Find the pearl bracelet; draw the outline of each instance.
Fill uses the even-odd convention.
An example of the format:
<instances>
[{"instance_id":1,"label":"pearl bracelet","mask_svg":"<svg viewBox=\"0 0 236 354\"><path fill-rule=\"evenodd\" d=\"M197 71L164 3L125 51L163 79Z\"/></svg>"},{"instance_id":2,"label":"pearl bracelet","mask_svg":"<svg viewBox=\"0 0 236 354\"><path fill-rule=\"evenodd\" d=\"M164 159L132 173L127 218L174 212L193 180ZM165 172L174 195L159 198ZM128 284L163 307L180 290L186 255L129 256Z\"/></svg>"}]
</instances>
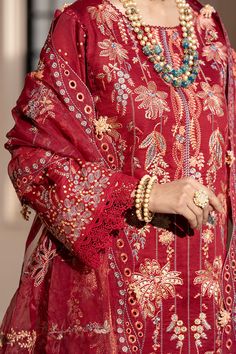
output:
<instances>
[{"instance_id":1,"label":"pearl bracelet","mask_svg":"<svg viewBox=\"0 0 236 354\"><path fill-rule=\"evenodd\" d=\"M142 214L143 202L145 195L146 190L146 186L149 181L152 178L148 175L144 175L141 179L137 188L136 193L135 203L136 211L136 215L139 221L144 221L144 218Z\"/></svg>"},{"instance_id":2,"label":"pearl bracelet","mask_svg":"<svg viewBox=\"0 0 236 354\"><path fill-rule=\"evenodd\" d=\"M154 183L158 182L157 181L157 177L156 176L152 176L148 181L145 192L143 203L143 212L144 218L143 218L146 223L152 222L151 221L154 215L154 213L150 212L149 208L150 198L151 193Z\"/></svg>"}]
</instances>

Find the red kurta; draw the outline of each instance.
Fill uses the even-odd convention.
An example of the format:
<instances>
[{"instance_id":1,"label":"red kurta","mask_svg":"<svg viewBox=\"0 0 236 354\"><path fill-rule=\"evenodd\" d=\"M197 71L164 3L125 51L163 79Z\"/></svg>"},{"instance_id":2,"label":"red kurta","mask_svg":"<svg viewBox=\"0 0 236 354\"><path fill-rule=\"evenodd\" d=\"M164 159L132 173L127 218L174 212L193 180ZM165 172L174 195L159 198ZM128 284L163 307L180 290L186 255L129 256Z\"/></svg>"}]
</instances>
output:
<instances>
[{"instance_id":1,"label":"red kurta","mask_svg":"<svg viewBox=\"0 0 236 354\"><path fill-rule=\"evenodd\" d=\"M230 214L228 197L229 183L229 166L234 162L229 150L227 91L227 48L222 28L216 18L205 19L194 2L196 31L200 45L200 71L197 81L187 89L176 88L164 82L144 55L125 17L107 0L77 1L56 16L47 41L42 51L38 70L28 75L24 89L13 112L16 124L8 136L7 148L12 152L9 173L21 201L36 210L37 214L28 239L20 285L5 316L1 330L0 353L105 354L137 353L141 354L208 353L236 353L236 343L233 332L235 306L229 278L235 275L236 262L231 252L231 266L227 266L222 283L222 270L227 252L227 224ZM136 221L134 207L134 191L140 178L147 173L156 175L160 184L190 176L213 190L224 206L224 213L220 215L213 212L207 225L199 231L191 229L182 216L157 214L149 226ZM168 61L178 67L183 54L181 43L181 27L165 28L153 26L153 31L161 44Z\"/></svg>"}]
</instances>

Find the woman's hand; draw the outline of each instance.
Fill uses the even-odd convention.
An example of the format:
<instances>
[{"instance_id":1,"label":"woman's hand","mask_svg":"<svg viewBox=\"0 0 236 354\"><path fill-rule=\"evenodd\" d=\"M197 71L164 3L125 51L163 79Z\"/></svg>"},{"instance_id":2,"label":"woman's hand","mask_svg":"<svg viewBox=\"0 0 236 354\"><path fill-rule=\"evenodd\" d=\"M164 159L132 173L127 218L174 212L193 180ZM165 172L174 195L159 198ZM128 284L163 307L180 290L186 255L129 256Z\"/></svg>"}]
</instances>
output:
<instances>
[{"instance_id":1,"label":"woman's hand","mask_svg":"<svg viewBox=\"0 0 236 354\"><path fill-rule=\"evenodd\" d=\"M151 194L149 206L150 211L157 213L178 214L182 215L187 219L189 223L192 228L200 228L202 225L207 223L208 218L210 211L214 210L218 212L223 212L223 208L219 200L213 192L191 177L188 177L183 179L164 184L154 184ZM193 200L195 191L204 190L207 194L209 198L209 204L203 209L195 205Z\"/></svg>"}]
</instances>

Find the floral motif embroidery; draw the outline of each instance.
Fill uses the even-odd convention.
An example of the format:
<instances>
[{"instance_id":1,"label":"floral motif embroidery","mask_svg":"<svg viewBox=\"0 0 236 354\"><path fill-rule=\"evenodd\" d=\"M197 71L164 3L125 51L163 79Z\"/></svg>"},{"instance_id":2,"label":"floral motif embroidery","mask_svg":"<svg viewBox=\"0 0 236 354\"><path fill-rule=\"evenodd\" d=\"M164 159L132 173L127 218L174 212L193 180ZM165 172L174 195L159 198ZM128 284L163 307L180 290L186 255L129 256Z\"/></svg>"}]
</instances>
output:
<instances>
[{"instance_id":1,"label":"floral motif embroidery","mask_svg":"<svg viewBox=\"0 0 236 354\"><path fill-rule=\"evenodd\" d=\"M106 116L100 116L99 119L94 121L95 131L96 135L99 136L103 136L103 134L111 131L111 126L108 122L107 124L108 117Z\"/></svg>"},{"instance_id":2,"label":"floral motif embroidery","mask_svg":"<svg viewBox=\"0 0 236 354\"><path fill-rule=\"evenodd\" d=\"M139 258L139 253L141 249L144 249L146 242L146 236L150 231L150 225L145 225L145 226L139 229L135 228L136 227L128 226L124 231L127 236L129 243L132 248L132 253L135 259L138 260Z\"/></svg>"},{"instance_id":3,"label":"floral motif embroidery","mask_svg":"<svg viewBox=\"0 0 236 354\"><path fill-rule=\"evenodd\" d=\"M45 276L47 273L49 265L53 258L57 255L55 249L52 249L53 245L51 241L47 238L45 238L42 243L43 244L40 244L36 251L36 252L31 259L30 269L31 276L34 280L34 286L36 287L40 286L43 281Z\"/></svg>"},{"instance_id":4,"label":"floral motif embroidery","mask_svg":"<svg viewBox=\"0 0 236 354\"><path fill-rule=\"evenodd\" d=\"M213 6L212 6L208 4L206 4L200 11L200 12L204 17L209 18L211 17L213 13L216 13L216 11Z\"/></svg>"},{"instance_id":5,"label":"floral motif embroidery","mask_svg":"<svg viewBox=\"0 0 236 354\"><path fill-rule=\"evenodd\" d=\"M167 261L170 261L174 253L174 248L170 245L174 242L175 236L172 232L164 229L160 229L159 240L159 241L163 246L167 246Z\"/></svg>"},{"instance_id":6,"label":"floral motif embroidery","mask_svg":"<svg viewBox=\"0 0 236 354\"><path fill-rule=\"evenodd\" d=\"M144 116L148 119L155 119L158 117L162 117L164 112L169 112L170 110L167 104L166 98L168 97L168 93L161 91L157 91L157 87L155 82L153 81L152 81L148 83L147 87L143 86L143 85L138 87L133 91L138 95L135 99L136 102L141 102L138 107L139 108L144 108L146 111Z\"/></svg>"},{"instance_id":7,"label":"floral motif embroidery","mask_svg":"<svg viewBox=\"0 0 236 354\"><path fill-rule=\"evenodd\" d=\"M44 123L44 122L48 117L55 118L55 113L53 112L54 106L54 105L52 101L56 98L55 97L54 93L50 89L43 85L44 84L39 83L39 87L31 91L31 98L28 103L26 107L24 109L25 114L30 117L30 118L38 121L39 122Z\"/></svg>"},{"instance_id":8,"label":"floral motif embroidery","mask_svg":"<svg viewBox=\"0 0 236 354\"><path fill-rule=\"evenodd\" d=\"M171 337L170 339L171 341L176 340L177 340L176 348L179 349L180 347L180 352L183 347L183 343L185 338L185 334L187 331L187 327L185 326L184 325L183 321L179 319L177 314L173 314L171 317L171 322L169 326L167 328L167 332L174 332Z\"/></svg>"},{"instance_id":9,"label":"floral motif embroidery","mask_svg":"<svg viewBox=\"0 0 236 354\"><path fill-rule=\"evenodd\" d=\"M130 289L134 291L135 294L140 305L144 312L144 316L153 317L156 311L160 306L162 299L167 299L170 294L173 298L175 295L175 286L184 284L182 280L179 276L181 273L177 271L170 271L170 264L169 262L161 268L159 262L155 260L146 259L144 263L140 265L140 273L134 273L131 278Z\"/></svg>"},{"instance_id":10,"label":"floral motif embroidery","mask_svg":"<svg viewBox=\"0 0 236 354\"><path fill-rule=\"evenodd\" d=\"M76 334L74 335L80 335L84 333L106 334L110 332L111 331L109 322L106 319L103 324L95 323L97 322L91 323L89 323L85 326L77 325L72 326L65 329L61 328L56 324L52 324L49 329L48 334L58 340L62 340L65 336Z\"/></svg>"},{"instance_id":11,"label":"floral motif embroidery","mask_svg":"<svg viewBox=\"0 0 236 354\"><path fill-rule=\"evenodd\" d=\"M190 166L194 167L198 167L200 171L204 166L205 162L205 160L204 156L202 152L201 152L196 156L192 156L190 159Z\"/></svg>"},{"instance_id":12,"label":"floral motif embroidery","mask_svg":"<svg viewBox=\"0 0 236 354\"><path fill-rule=\"evenodd\" d=\"M44 75L44 70L45 66L44 62L40 60L38 66L37 70L30 73L31 76L37 78L35 79L39 80L43 79Z\"/></svg>"},{"instance_id":13,"label":"floral motif embroidery","mask_svg":"<svg viewBox=\"0 0 236 354\"><path fill-rule=\"evenodd\" d=\"M223 96L222 89L219 85L215 84L211 87L210 84L206 82L201 82L201 87L203 91L201 91L197 93L198 97L202 98L204 103L204 107L203 109L204 111L209 110L214 115L220 116L221 117L224 115L224 111L222 107L223 105Z\"/></svg>"},{"instance_id":14,"label":"floral motif embroidery","mask_svg":"<svg viewBox=\"0 0 236 354\"><path fill-rule=\"evenodd\" d=\"M100 56L105 57L109 57L109 60L118 61L120 65L121 64L123 63L125 59L128 59L127 53L128 53L126 49L124 49L122 45L109 39L105 39L103 42L99 42L98 44L101 49L104 49L100 52Z\"/></svg>"},{"instance_id":15,"label":"floral motif embroidery","mask_svg":"<svg viewBox=\"0 0 236 354\"><path fill-rule=\"evenodd\" d=\"M0 348L4 346L3 345L7 344L11 346L12 347L13 345L17 345L22 349L28 349L28 353L32 353L36 342L37 336L35 331L28 331L22 330L17 332L12 328L10 332L5 334L4 333L0 333Z\"/></svg>"},{"instance_id":16,"label":"floral motif embroidery","mask_svg":"<svg viewBox=\"0 0 236 354\"><path fill-rule=\"evenodd\" d=\"M205 313L200 313L198 318L194 320L194 325L191 326L191 330L194 334L195 344L196 348L202 347L202 339L207 339L207 334L206 336L205 330L210 330L211 328L210 324L207 322Z\"/></svg>"},{"instance_id":17,"label":"floral motif embroidery","mask_svg":"<svg viewBox=\"0 0 236 354\"><path fill-rule=\"evenodd\" d=\"M160 177L159 182L162 183L168 182L170 179L169 173L167 169L170 166L164 161L164 157L166 153L166 148L167 148L165 139L163 135L154 129L144 140L140 145L140 149L147 149L146 154L145 165L145 169L149 171L150 174L154 174Z\"/></svg>"},{"instance_id":18,"label":"floral motif embroidery","mask_svg":"<svg viewBox=\"0 0 236 354\"><path fill-rule=\"evenodd\" d=\"M208 46L205 46L203 50L203 56L205 56L207 61L209 61L213 60L218 63L225 63L227 59L226 47L220 42L215 42Z\"/></svg>"},{"instance_id":19,"label":"floral motif embroidery","mask_svg":"<svg viewBox=\"0 0 236 354\"><path fill-rule=\"evenodd\" d=\"M88 7L88 12L90 13L92 20L95 20L98 27L100 29L101 33L105 35L105 29L106 25L109 29L113 29L113 22L117 22L118 20L118 16L116 12L113 8L114 7L107 5L109 4L99 4L98 7Z\"/></svg>"},{"instance_id":20,"label":"floral motif embroidery","mask_svg":"<svg viewBox=\"0 0 236 354\"><path fill-rule=\"evenodd\" d=\"M225 327L230 321L231 319L231 315L228 310L223 309L219 312L218 317L218 323L221 327Z\"/></svg>"},{"instance_id":21,"label":"floral motif embroidery","mask_svg":"<svg viewBox=\"0 0 236 354\"><path fill-rule=\"evenodd\" d=\"M194 285L200 284L201 286L201 293L203 297L207 294L210 299L213 295L213 297L216 304L218 304L221 296L220 289L220 278L222 267L222 261L221 257L216 257L214 260L213 264L212 264L206 260L205 261L205 269L197 271L196 270L197 277L195 277L194 281Z\"/></svg>"},{"instance_id":22,"label":"floral motif embroidery","mask_svg":"<svg viewBox=\"0 0 236 354\"><path fill-rule=\"evenodd\" d=\"M219 129L216 129L211 135L209 141L209 148L210 158L207 164L211 167L207 170L207 175L206 177L207 183L209 187L215 183L217 170L222 167L223 161L223 154L224 144L225 144L223 136Z\"/></svg>"},{"instance_id":23,"label":"floral motif embroidery","mask_svg":"<svg viewBox=\"0 0 236 354\"><path fill-rule=\"evenodd\" d=\"M204 244L202 248L204 253L204 255L207 259L209 256L208 252L209 250L209 245L213 242L214 238L214 233L212 229L211 228L207 228L207 229L203 231L202 236L202 237Z\"/></svg>"},{"instance_id":24,"label":"floral motif embroidery","mask_svg":"<svg viewBox=\"0 0 236 354\"><path fill-rule=\"evenodd\" d=\"M198 31L201 32L201 30L203 31L207 31L205 32L208 33L211 31L215 31L215 23L212 17L208 17L204 16L204 13L201 13L201 11L197 18L197 23Z\"/></svg>"}]
</instances>

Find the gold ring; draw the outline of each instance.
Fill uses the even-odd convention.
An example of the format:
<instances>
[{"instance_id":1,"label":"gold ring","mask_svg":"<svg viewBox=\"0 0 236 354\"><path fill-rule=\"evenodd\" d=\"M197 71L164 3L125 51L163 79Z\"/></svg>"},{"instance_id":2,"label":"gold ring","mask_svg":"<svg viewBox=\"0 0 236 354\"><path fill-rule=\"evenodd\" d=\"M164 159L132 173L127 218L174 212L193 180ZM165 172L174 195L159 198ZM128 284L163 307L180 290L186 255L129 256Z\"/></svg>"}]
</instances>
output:
<instances>
[{"instance_id":1,"label":"gold ring","mask_svg":"<svg viewBox=\"0 0 236 354\"><path fill-rule=\"evenodd\" d=\"M209 198L207 193L203 190L199 190L194 193L193 201L195 205L203 209L204 208L208 205L209 201Z\"/></svg>"}]
</instances>

